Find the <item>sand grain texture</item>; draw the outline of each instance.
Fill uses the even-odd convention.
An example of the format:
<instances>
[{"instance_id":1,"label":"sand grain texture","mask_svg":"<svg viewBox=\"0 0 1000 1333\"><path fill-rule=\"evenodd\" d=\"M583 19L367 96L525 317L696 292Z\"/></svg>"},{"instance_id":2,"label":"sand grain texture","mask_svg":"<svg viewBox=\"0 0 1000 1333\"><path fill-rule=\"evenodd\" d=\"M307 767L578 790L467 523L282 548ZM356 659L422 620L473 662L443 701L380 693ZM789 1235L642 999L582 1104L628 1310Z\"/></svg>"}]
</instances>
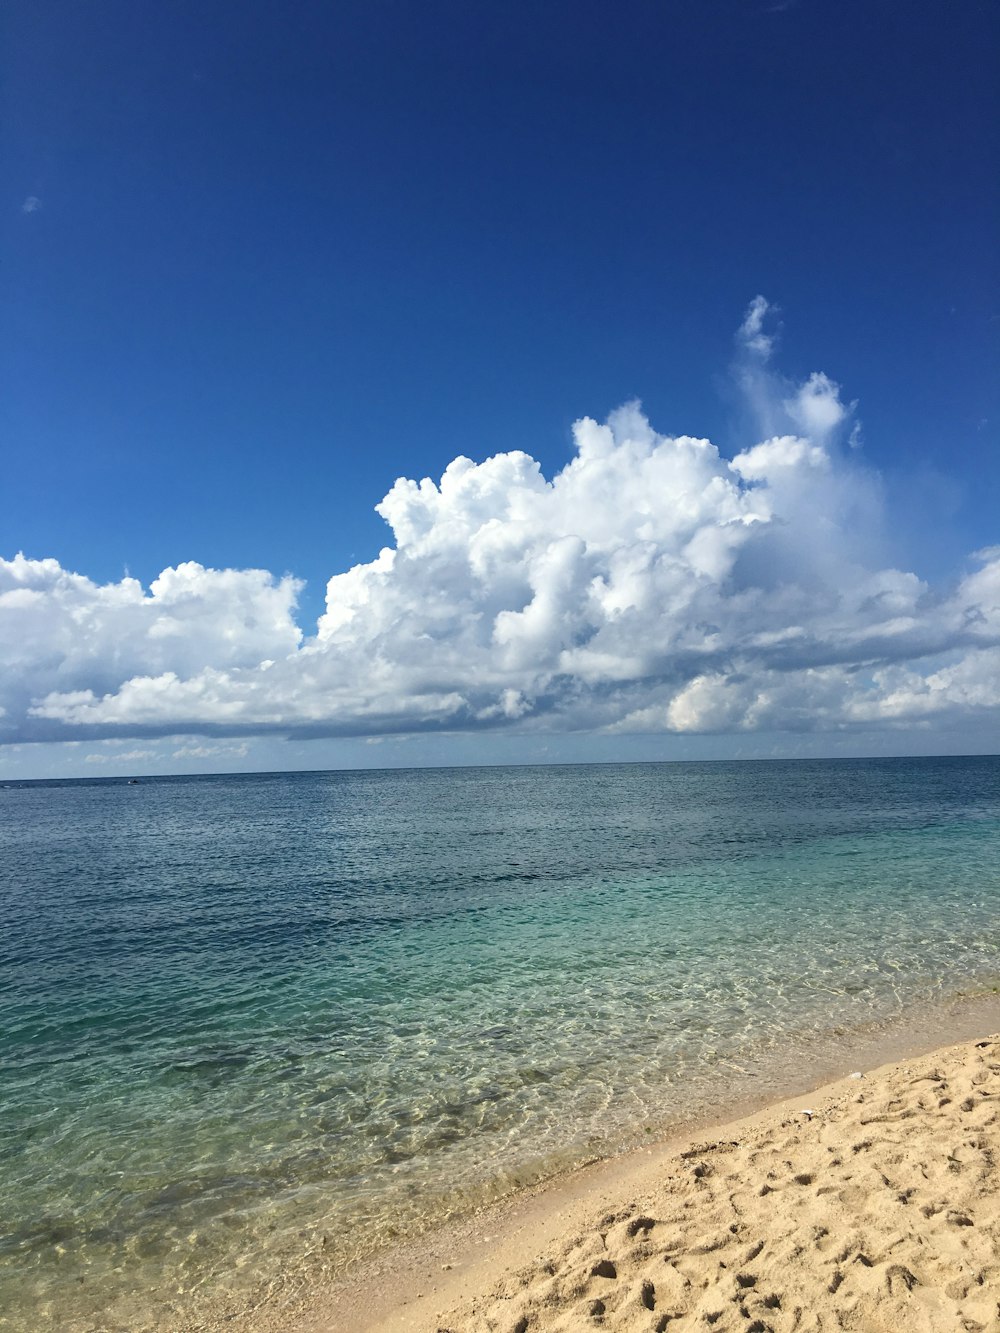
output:
<instances>
[{"instance_id":1,"label":"sand grain texture","mask_svg":"<svg viewBox=\"0 0 1000 1333\"><path fill-rule=\"evenodd\" d=\"M441 1312L428 1325L442 1333L559 1333L600 1328L648 1333L807 1333L832 1330L904 1333L1000 1332L1000 1202L996 1162L1000 1144L1000 1039L994 1038L903 1063L872 1078L849 1080L816 1101L801 1100L814 1114L791 1114L733 1127L734 1136L696 1144L679 1153L647 1194L601 1216L486 1294Z\"/></svg>"}]
</instances>

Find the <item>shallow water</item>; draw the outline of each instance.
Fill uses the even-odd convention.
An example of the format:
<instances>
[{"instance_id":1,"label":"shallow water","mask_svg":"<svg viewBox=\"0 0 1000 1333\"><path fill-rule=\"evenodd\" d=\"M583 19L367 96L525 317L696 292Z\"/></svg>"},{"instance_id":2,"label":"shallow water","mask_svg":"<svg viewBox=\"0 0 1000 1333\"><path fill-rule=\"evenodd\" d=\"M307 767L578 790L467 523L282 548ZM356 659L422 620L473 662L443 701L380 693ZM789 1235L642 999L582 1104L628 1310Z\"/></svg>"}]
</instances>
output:
<instances>
[{"instance_id":1,"label":"shallow water","mask_svg":"<svg viewBox=\"0 0 1000 1333\"><path fill-rule=\"evenodd\" d=\"M552 1169L615 1148L638 1130L694 1116L717 1095L719 1072L737 1070L763 1088L843 1031L888 1022L903 1009L997 982L1000 967L1000 759L980 758L393 771L25 785L0 791L3 1112L0 1136L0 1326L134 1329L198 1290L265 1279L327 1235L336 1259Z\"/></svg>"}]
</instances>

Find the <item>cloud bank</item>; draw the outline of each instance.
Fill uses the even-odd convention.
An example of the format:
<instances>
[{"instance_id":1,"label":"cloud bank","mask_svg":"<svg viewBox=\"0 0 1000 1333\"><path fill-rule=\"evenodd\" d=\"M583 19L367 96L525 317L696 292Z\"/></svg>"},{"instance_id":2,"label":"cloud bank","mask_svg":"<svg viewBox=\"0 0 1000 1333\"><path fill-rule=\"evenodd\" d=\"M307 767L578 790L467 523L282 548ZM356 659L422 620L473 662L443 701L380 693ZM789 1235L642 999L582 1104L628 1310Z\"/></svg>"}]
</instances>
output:
<instances>
[{"instance_id":1,"label":"cloud bank","mask_svg":"<svg viewBox=\"0 0 1000 1333\"><path fill-rule=\"evenodd\" d=\"M709 440L658 434L635 403L615 411L604 425L585 418L574 426L575 456L549 481L531 456L515 450L478 462L456 457L438 482L400 479L377 507L395 538L374 560L331 577L316 633L306 638L295 621L298 582L256 570L211 570L190 562L165 570L146 592L133 578L102 586L49 560L0 560L0 736L5 742L175 735L357 736L490 728L648 732L847 731L999 716L1000 704L1000 546L979 552L950 588L935 588L883 559L881 483L850 446L854 411L825 373L792 385L773 370L772 311L760 296L752 302L738 335L737 377L760 428L755 442L727 460Z\"/></svg>"}]
</instances>

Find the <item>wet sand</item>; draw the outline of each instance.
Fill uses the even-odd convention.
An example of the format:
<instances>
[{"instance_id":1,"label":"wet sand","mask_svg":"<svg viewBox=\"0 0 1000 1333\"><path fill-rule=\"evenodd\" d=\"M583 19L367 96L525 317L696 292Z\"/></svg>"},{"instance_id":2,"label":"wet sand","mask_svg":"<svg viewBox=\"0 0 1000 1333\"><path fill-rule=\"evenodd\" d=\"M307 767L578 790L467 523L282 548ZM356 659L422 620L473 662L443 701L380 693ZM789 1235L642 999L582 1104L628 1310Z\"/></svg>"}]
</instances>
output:
<instances>
[{"instance_id":1,"label":"wet sand","mask_svg":"<svg viewBox=\"0 0 1000 1333\"><path fill-rule=\"evenodd\" d=\"M852 1063L846 1077L769 1107L578 1171L385 1252L340 1282L318 1255L314 1278L325 1268L325 1282L309 1290L293 1280L276 1288L224 1327L276 1333L533 1333L610 1329L656 1333L783 1333L804 1330L1000 1333L1000 1045L996 997L971 1004L951 1021L962 1042L872 1068ZM900 1049L921 1050L919 1034L910 1033Z\"/></svg>"}]
</instances>

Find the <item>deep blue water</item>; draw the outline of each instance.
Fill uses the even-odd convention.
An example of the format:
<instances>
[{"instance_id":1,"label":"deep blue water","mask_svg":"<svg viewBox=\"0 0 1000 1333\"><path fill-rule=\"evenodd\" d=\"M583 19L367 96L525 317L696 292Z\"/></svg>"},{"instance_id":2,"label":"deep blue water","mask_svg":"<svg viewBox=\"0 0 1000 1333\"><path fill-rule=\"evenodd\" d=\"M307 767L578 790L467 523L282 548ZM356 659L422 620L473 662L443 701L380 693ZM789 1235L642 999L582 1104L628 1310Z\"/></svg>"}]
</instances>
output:
<instances>
[{"instance_id":1,"label":"deep blue water","mask_svg":"<svg viewBox=\"0 0 1000 1333\"><path fill-rule=\"evenodd\" d=\"M839 1031L889 1021L904 1008L995 983L1000 975L1000 758L964 758L416 770L25 784L0 790L0 1069L0 1327L139 1328L160 1306L129 1295L155 1288L166 1308L200 1283L208 1290L243 1261L259 1275L293 1261L320 1233L363 1236L371 1243L617 1142L646 1123L662 1124L697 1112L722 1067L758 1077Z\"/></svg>"}]
</instances>

